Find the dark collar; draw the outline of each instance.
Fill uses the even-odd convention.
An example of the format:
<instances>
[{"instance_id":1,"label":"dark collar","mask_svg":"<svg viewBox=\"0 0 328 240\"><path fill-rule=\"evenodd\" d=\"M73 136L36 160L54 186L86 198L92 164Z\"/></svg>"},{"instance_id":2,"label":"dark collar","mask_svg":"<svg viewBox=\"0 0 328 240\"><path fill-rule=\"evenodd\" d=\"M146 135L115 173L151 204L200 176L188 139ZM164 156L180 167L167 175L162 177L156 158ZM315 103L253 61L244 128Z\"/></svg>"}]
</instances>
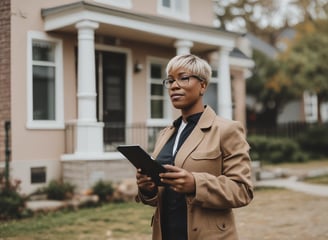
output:
<instances>
[{"instance_id":1,"label":"dark collar","mask_svg":"<svg viewBox=\"0 0 328 240\"><path fill-rule=\"evenodd\" d=\"M187 116L187 124L191 123L192 124L196 125L200 118L203 112L200 112L189 116L188 118ZM182 121L182 116L181 116L173 122L174 127L177 128L179 127Z\"/></svg>"}]
</instances>

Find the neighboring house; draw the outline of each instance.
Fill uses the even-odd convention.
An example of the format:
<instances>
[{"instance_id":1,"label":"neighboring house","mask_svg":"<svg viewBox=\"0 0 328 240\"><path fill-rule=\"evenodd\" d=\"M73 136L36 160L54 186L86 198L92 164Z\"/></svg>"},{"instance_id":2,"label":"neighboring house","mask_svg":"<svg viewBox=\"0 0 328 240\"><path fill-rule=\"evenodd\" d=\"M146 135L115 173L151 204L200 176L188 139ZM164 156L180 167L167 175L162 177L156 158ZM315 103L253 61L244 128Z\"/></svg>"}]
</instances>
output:
<instances>
[{"instance_id":1,"label":"neighboring house","mask_svg":"<svg viewBox=\"0 0 328 240\"><path fill-rule=\"evenodd\" d=\"M215 18L212 0L96 0L92 1L46 0L3 0L0 9L0 71L0 121L1 125L0 134L0 169L4 164L3 146L4 138L4 121L11 121L10 143L11 151L10 172L11 178L22 180L21 188L23 193L30 193L43 186L53 179L61 179L75 184L79 192L91 187L99 179L115 181L135 176L135 169L114 148L119 144L129 144L136 143L151 151L158 130L171 123L178 115L178 111L172 111L168 97L162 86L162 80L165 76L165 67L169 59L178 54L194 53L209 61L213 68L213 77L206 95L206 100L222 117L233 118L245 124L245 76L254 63L238 51L237 45L238 34L214 28L212 24Z\"/></svg>"},{"instance_id":2,"label":"neighboring house","mask_svg":"<svg viewBox=\"0 0 328 240\"><path fill-rule=\"evenodd\" d=\"M279 124L294 122L304 122L313 123L318 121L318 111L317 96L306 91L300 99L291 101L285 105L279 114L277 120ZM279 36L277 42L277 48L267 43L250 33L246 33L244 40L246 39L249 45L247 46L246 51L253 49L259 51L264 54L269 58L274 59L278 56L279 53L286 50L291 39L295 37L295 30L289 28L282 32ZM328 122L328 103L322 103L320 107L321 114L323 122ZM246 106L250 109L255 109L258 105L251 96L247 96ZM247 52L247 56L251 57L253 52Z\"/></svg>"}]
</instances>

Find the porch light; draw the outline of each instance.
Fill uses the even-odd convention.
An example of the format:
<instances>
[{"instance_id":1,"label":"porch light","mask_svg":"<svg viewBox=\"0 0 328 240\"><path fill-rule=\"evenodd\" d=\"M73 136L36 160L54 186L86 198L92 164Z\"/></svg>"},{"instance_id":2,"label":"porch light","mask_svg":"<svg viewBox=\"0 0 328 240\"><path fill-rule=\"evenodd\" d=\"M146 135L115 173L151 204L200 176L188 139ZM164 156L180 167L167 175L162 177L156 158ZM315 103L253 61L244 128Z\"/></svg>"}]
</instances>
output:
<instances>
[{"instance_id":1,"label":"porch light","mask_svg":"<svg viewBox=\"0 0 328 240\"><path fill-rule=\"evenodd\" d=\"M143 69L143 64L142 64L137 61L134 65L134 72L137 73L141 72Z\"/></svg>"}]
</instances>

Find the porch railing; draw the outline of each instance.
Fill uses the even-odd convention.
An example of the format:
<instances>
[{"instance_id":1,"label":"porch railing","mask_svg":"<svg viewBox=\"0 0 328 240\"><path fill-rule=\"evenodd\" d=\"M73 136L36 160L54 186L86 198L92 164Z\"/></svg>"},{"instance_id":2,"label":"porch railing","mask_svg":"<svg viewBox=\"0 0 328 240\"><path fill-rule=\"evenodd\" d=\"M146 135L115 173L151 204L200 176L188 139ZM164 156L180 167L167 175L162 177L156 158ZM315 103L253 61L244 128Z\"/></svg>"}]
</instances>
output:
<instances>
[{"instance_id":1,"label":"porch railing","mask_svg":"<svg viewBox=\"0 0 328 240\"><path fill-rule=\"evenodd\" d=\"M141 146L150 153L154 148L155 143L158 134L163 128L162 126L158 127L150 127L143 124L137 124L127 125L123 123L111 123L105 122L103 133L104 150L107 152L112 151L116 151L116 146L123 144L137 144ZM73 153L76 147L76 123L74 121L66 123L65 134L65 145L66 147L65 152L69 154L69 153Z\"/></svg>"},{"instance_id":2,"label":"porch railing","mask_svg":"<svg viewBox=\"0 0 328 240\"><path fill-rule=\"evenodd\" d=\"M138 124L126 125L122 123L105 123L103 131L104 131L104 140L103 138L105 152L116 151L116 147L121 144L138 144L149 152L153 150L159 131L163 129L163 126L155 127L150 127L143 124ZM268 127L262 127L258 126L252 127L248 127L247 132L248 135L262 135L270 137L279 137L296 138L298 135L311 127L316 126L316 124L311 123L296 122L291 123L281 124L276 126ZM76 140L76 126L75 122L71 122L66 124L66 135L65 139L66 143L66 153L73 153L75 148ZM328 123L323 125L328 128Z\"/></svg>"}]
</instances>

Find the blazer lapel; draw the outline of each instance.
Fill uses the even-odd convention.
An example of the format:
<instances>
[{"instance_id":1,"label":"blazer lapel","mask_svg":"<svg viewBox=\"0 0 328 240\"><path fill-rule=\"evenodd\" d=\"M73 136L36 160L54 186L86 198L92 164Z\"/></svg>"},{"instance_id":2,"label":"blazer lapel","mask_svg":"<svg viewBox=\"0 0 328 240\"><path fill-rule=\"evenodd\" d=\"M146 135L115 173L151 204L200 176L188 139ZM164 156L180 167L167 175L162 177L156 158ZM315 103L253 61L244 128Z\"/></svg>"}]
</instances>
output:
<instances>
[{"instance_id":1,"label":"blazer lapel","mask_svg":"<svg viewBox=\"0 0 328 240\"><path fill-rule=\"evenodd\" d=\"M197 147L202 140L204 136L204 132L199 128L197 128L195 127L191 134L188 137L182 145L177 153L176 157L175 158L175 165L179 167L182 167L189 154Z\"/></svg>"},{"instance_id":2,"label":"blazer lapel","mask_svg":"<svg viewBox=\"0 0 328 240\"><path fill-rule=\"evenodd\" d=\"M175 129L174 126L171 126L161 132L162 136L159 136L159 141L158 141L152 154L152 156L155 160L156 159L159 153L163 147L169 139L174 133Z\"/></svg>"},{"instance_id":3,"label":"blazer lapel","mask_svg":"<svg viewBox=\"0 0 328 240\"><path fill-rule=\"evenodd\" d=\"M205 136L205 132L211 127L216 116L215 112L208 106L207 106L199 121L191 133L182 145L177 154L175 158L175 165L179 167L182 167L185 161L192 151L197 147L204 137Z\"/></svg>"}]
</instances>

